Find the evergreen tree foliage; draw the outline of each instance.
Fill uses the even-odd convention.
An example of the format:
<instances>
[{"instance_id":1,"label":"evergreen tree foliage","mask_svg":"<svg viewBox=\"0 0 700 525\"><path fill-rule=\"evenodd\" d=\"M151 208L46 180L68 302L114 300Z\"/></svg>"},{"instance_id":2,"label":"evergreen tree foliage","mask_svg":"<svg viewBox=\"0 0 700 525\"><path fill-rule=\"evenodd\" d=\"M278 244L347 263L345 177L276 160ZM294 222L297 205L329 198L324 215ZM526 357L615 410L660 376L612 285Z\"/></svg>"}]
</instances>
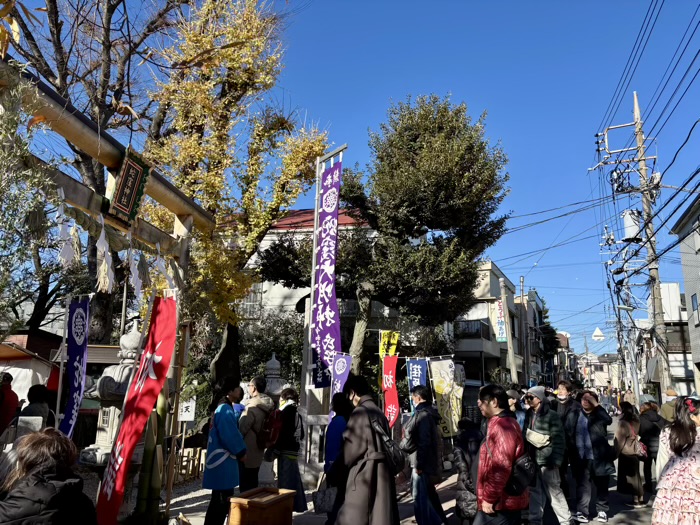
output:
<instances>
[{"instance_id":1,"label":"evergreen tree foliage","mask_svg":"<svg viewBox=\"0 0 700 525\"><path fill-rule=\"evenodd\" d=\"M466 104L455 105L447 98L431 95L412 98L389 107L387 121L370 134L371 159L365 171L356 168L344 170L341 198L358 224L342 233L336 270L341 298L357 294L360 305L357 323L366 323L371 299L397 309L401 314L422 325L435 326L466 312L474 301L474 291L478 281L478 268L485 250L496 242L504 232L507 216L496 213L507 192L506 156L499 144L491 145L485 134L485 114L475 121L468 115ZM261 278L297 286L308 286L309 239L298 240L288 236L261 254ZM356 329L350 352L359 358L365 329Z\"/></svg>"}]
</instances>

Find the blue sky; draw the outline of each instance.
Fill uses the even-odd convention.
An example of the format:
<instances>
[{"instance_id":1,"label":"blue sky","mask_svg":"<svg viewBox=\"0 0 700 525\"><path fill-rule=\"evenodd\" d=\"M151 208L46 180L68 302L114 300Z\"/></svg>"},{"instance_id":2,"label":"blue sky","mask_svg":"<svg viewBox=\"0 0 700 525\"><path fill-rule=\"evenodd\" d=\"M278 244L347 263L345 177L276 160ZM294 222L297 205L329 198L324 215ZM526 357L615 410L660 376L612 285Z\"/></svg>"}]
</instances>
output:
<instances>
[{"instance_id":1,"label":"blue sky","mask_svg":"<svg viewBox=\"0 0 700 525\"><path fill-rule=\"evenodd\" d=\"M429 94L450 95L455 103L466 102L474 119L487 110L487 135L492 142L500 141L509 158L510 192L501 210L521 215L610 194L609 186L600 189L598 174L586 171L595 164L594 136L610 102L650 4L645 1L530 2L478 1L314 0L295 11L285 32L286 60L276 96L328 131L333 144L349 143L344 163L369 162L368 129L377 130L391 102L404 100L407 95ZM585 238L603 231L595 224L609 222L626 205L621 201L618 208L603 206L504 236L488 253L516 285L523 274L527 288L536 288L548 303L552 322L560 330L571 332L575 351L583 351L582 333L605 327L605 306L609 308L598 238L590 238L528 257L515 257L579 235ZM664 3L641 59L612 124L632 122L632 90L638 91L643 114L698 5L689 1ZM699 115L698 86L693 84L649 151L659 155L657 170L664 170ZM644 117L650 129L700 46L700 34L696 34L656 108ZM697 165L692 154L700 138L699 130L663 179L664 184L679 185ZM682 282L680 265L673 259L661 263L662 282ZM574 209L510 220L512 228ZM588 339L591 352L615 352L614 340L596 344ZM673 240L666 231L659 235L658 244L661 248ZM311 196L301 199L297 207L312 207ZM668 189L662 192L661 203L674 193ZM681 93L700 64L694 64ZM624 143L629 134L616 135Z\"/></svg>"}]
</instances>

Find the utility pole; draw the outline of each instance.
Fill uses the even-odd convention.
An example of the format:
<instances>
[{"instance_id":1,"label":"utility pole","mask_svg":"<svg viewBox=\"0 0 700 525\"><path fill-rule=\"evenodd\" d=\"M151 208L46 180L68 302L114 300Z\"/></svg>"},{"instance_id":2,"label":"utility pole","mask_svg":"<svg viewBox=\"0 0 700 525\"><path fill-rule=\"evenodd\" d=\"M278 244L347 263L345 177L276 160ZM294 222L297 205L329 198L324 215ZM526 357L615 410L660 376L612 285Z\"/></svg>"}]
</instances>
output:
<instances>
[{"instance_id":1,"label":"utility pole","mask_svg":"<svg viewBox=\"0 0 700 525\"><path fill-rule=\"evenodd\" d=\"M520 276L520 288L521 318L520 327L521 325L520 340L521 355L524 357L525 368L524 373L525 384L529 387L530 383L530 355L529 342L526 334L530 333L527 328L528 318L528 308L524 298L524 276Z\"/></svg>"},{"instance_id":2,"label":"utility pole","mask_svg":"<svg viewBox=\"0 0 700 525\"><path fill-rule=\"evenodd\" d=\"M587 335L588 334L584 333L584 346L586 358L588 372L587 373L588 388L592 388L591 379L591 363L588 345L587 342Z\"/></svg>"},{"instance_id":3,"label":"utility pole","mask_svg":"<svg viewBox=\"0 0 700 525\"><path fill-rule=\"evenodd\" d=\"M651 296L649 318L652 322L653 330L656 342L661 393L670 387L669 365L667 351L668 345L661 293L658 262L656 258L656 242L653 222L652 199L651 195L652 191L649 181L645 152L645 139L637 93L634 91L634 114L635 134L637 146L637 154L642 194L643 211L647 246L647 262L650 279L650 288Z\"/></svg>"},{"instance_id":4,"label":"utility pole","mask_svg":"<svg viewBox=\"0 0 700 525\"><path fill-rule=\"evenodd\" d=\"M505 325L507 342L507 349L508 363L511 375L511 381L515 383L519 383L515 358L513 339L513 334L511 333L510 314L508 306L505 282L505 278L500 278L499 280Z\"/></svg>"}]
</instances>

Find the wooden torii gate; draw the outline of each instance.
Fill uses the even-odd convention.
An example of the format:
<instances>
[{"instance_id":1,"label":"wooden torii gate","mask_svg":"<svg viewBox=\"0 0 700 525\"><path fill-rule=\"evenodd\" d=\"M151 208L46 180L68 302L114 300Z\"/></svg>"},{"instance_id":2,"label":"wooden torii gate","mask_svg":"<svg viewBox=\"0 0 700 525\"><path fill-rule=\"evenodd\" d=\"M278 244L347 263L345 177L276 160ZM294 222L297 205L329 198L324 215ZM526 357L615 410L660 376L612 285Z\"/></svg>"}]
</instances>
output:
<instances>
[{"instance_id":1,"label":"wooden torii gate","mask_svg":"<svg viewBox=\"0 0 700 525\"><path fill-rule=\"evenodd\" d=\"M63 189L66 203L93 217L103 215L105 224L125 233L130 231L135 239L153 248L157 245L177 261L177 268L183 281L186 274L189 258L189 239L193 226L206 233L212 233L216 224L213 215L193 201L155 170L151 169L145 188L145 194L172 212L175 217L172 235L137 217L130 226L117 218L107 214L110 206L109 200L63 172L50 167L39 158L34 157L34 162L43 167L56 186ZM83 114L35 75L24 70L21 79L36 86L36 97L22 102L39 108L32 113L44 118L43 122L50 128L76 147L92 157L108 169L110 178L119 170L126 157L127 148L103 130L99 129L96 123ZM189 341L189 323L182 323L180 329L180 341L167 378L175 383L175 393L171 405L169 436L177 434L178 423L179 397L184 359ZM17 81L17 70L7 63L12 59L7 55L0 62L0 89L6 88ZM169 458L166 479L167 491L166 514L169 510L174 473L175 458L173 445Z\"/></svg>"}]
</instances>

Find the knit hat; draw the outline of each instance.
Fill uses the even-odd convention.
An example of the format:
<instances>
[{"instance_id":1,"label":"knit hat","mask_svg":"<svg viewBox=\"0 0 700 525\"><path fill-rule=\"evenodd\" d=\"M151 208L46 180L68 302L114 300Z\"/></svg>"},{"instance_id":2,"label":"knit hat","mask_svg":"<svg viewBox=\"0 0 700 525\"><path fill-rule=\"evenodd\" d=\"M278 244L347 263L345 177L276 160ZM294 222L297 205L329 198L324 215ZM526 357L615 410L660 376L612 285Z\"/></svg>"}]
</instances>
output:
<instances>
[{"instance_id":1,"label":"knit hat","mask_svg":"<svg viewBox=\"0 0 700 525\"><path fill-rule=\"evenodd\" d=\"M545 387L541 386L537 386L530 388L527 392L528 394L538 398L541 401L545 399Z\"/></svg>"},{"instance_id":2,"label":"knit hat","mask_svg":"<svg viewBox=\"0 0 700 525\"><path fill-rule=\"evenodd\" d=\"M673 389L672 388L668 388L665 393L668 396L672 397L676 397L678 396L677 392Z\"/></svg>"},{"instance_id":3,"label":"knit hat","mask_svg":"<svg viewBox=\"0 0 700 525\"><path fill-rule=\"evenodd\" d=\"M656 399L651 395L645 394L644 394L640 396L640 404L651 403L657 403Z\"/></svg>"},{"instance_id":4,"label":"knit hat","mask_svg":"<svg viewBox=\"0 0 700 525\"><path fill-rule=\"evenodd\" d=\"M511 389L509 390L507 390L506 393L509 397L510 398L515 400L519 400L521 397L517 390Z\"/></svg>"}]
</instances>

